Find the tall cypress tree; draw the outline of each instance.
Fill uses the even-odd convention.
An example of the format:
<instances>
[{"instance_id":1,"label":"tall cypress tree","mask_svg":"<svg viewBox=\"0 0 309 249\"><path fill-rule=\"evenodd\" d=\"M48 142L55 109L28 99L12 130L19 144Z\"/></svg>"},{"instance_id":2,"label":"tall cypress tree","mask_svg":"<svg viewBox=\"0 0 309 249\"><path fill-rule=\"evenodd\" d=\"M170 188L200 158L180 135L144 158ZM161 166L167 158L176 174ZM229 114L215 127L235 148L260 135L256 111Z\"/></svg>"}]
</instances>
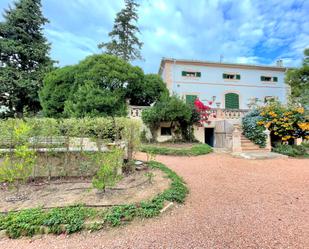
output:
<instances>
[{"instance_id":1,"label":"tall cypress tree","mask_svg":"<svg viewBox=\"0 0 309 249\"><path fill-rule=\"evenodd\" d=\"M48 21L43 15L41 8L41 0L20 0L15 2L13 8L11 7L4 11L4 21L0 23L0 106L4 106L9 110L8 115L10 116L22 114L25 108L31 112L37 112L40 108L38 91L42 85L42 81L45 73L51 69L53 63L49 56L50 46L43 34L43 27Z\"/></svg>"},{"instance_id":2,"label":"tall cypress tree","mask_svg":"<svg viewBox=\"0 0 309 249\"><path fill-rule=\"evenodd\" d=\"M125 0L125 6L117 15L114 22L113 30L109 34L111 41L106 43L102 43L97 46L100 48L105 48L106 53L114 55L119 57L127 61L138 59L142 59L140 51L142 47L143 43L139 41L139 40L136 34L141 32L140 31L136 24L138 20L137 8L140 6L133 0Z\"/></svg>"}]
</instances>

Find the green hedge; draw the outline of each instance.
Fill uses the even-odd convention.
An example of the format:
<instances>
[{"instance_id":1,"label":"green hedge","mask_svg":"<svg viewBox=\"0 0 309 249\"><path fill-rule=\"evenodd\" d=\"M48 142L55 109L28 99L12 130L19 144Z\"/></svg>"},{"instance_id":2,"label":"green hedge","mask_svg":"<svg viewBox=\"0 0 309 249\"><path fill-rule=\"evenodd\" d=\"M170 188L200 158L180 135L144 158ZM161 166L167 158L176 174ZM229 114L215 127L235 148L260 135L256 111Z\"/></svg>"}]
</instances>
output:
<instances>
[{"instance_id":1,"label":"green hedge","mask_svg":"<svg viewBox=\"0 0 309 249\"><path fill-rule=\"evenodd\" d=\"M99 209L89 208L81 205L77 206L61 208L54 208L50 210L43 210L42 208L30 209L17 212L10 212L6 214L0 214L0 231L5 231L10 238L18 238L22 236L32 236L36 234L43 234L48 233L57 234L66 233L70 234L84 229L97 230L102 228L106 225L113 226L118 226L132 220L136 217L145 218L150 218L159 215L165 201L183 203L188 193L188 190L182 178L163 164L156 162L150 162L149 167L162 170L171 181L170 187L162 193L159 194L151 200L142 202L137 204L118 206L107 209ZM91 227L87 227L86 220L97 220Z\"/></svg>"},{"instance_id":2,"label":"green hedge","mask_svg":"<svg viewBox=\"0 0 309 249\"><path fill-rule=\"evenodd\" d=\"M131 123L137 121L126 118L85 118L77 119L73 118L69 119L36 118L27 118L25 119L14 119L0 120L0 147L14 146L14 136L12 136L14 129L18 128L25 124L30 128L29 132L27 133L27 137L32 139L37 137L41 138L44 137L51 138L56 137L88 137L102 139L112 141L121 135L121 132Z\"/></svg>"},{"instance_id":3,"label":"green hedge","mask_svg":"<svg viewBox=\"0 0 309 249\"><path fill-rule=\"evenodd\" d=\"M151 145L145 145L141 147L141 151L143 152L152 154L157 155L166 155L185 156L195 156L207 154L212 152L214 150L209 145L205 144L196 144L198 145L194 145L190 148L176 148L159 146Z\"/></svg>"},{"instance_id":4,"label":"green hedge","mask_svg":"<svg viewBox=\"0 0 309 249\"><path fill-rule=\"evenodd\" d=\"M262 120L262 118L260 115L260 111L258 110L253 110L245 116L242 120L242 127L244 136L254 143L258 145L262 148L266 147L266 143L267 135L263 132L265 131L265 127L259 125L256 123Z\"/></svg>"}]
</instances>

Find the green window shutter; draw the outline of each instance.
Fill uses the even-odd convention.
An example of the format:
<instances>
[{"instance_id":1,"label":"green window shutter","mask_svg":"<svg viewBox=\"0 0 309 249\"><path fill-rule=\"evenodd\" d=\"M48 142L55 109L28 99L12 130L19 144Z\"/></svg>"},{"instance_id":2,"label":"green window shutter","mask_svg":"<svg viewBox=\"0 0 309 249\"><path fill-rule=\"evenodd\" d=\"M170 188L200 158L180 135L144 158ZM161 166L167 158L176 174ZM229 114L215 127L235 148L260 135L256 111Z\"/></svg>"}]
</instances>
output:
<instances>
[{"instance_id":1,"label":"green window shutter","mask_svg":"<svg viewBox=\"0 0 309 249\"><path fill-rule=\"evenodd\" d=\"M223 74L223 79L226 79L227 78L227 74Z\"/></svg>"},{"instance_id":2,"label":"green window shutter","mask_svg":"<svg viewBox=\"0 0 309 249\"><path fill-rule=\"evenodd\" d=\"M197 77L201 77L201 72L197 72L196 75Z\"/></svg>"},{"instance_id":3,"label":"green window shutter","mask_svg":"<svg viewBox=\"0 0 309 249\"><path fill-rule=\"evenodd\" d=\"M273 81L276 82L278 82L278 77L273 77Z\"/></svg>"},{"instance_id":4,"label":"green window shutter","mask_svg":"<svg viewBox=\"0 0 309 249\"><path fill-rule=\"evenodd\" d=\"M265 81L265 77L263 76L261 76L261 81Z\"/></svg>"},{"instance_id":5,"label":"green window shutter","mask_svg":"<svg viewBox=\"0 0 309 249\"><path fill-rule=\"evenodd\" d=\"M235 93L229 93L225 95L225 108L228 109L239 109L239 95Z\"/></svg>"},{"instance_id":6,"label":"green window shutter","mask_svg":"<svg viewBox=\"0 0 309 249\"><path fill-rule=\"evenodd\" d=\"M237 81L238 80L242 79L241 78L241 77L238 73L236 76Z\"/></svg>"},{"instance_id":7,"label":"green window shutter","mask_svg":"<svg viewBox=\"0 0 309 249\"><path fill-rule=\"evenodd\" d=\"M186 95L186 104L193 105L195 100L196 100L197 96L198 95Z\"/></svg>"},{"instance_id":8,"label":"green window shutter","mask_svg":"<svg viewBox=\"0 0 309 249\"><path fill-rule=\"evenodd\" d=\"M186 76L187 74L187 72L186 71L182 71L182 76Z\"/></svg>"}]
</instances>

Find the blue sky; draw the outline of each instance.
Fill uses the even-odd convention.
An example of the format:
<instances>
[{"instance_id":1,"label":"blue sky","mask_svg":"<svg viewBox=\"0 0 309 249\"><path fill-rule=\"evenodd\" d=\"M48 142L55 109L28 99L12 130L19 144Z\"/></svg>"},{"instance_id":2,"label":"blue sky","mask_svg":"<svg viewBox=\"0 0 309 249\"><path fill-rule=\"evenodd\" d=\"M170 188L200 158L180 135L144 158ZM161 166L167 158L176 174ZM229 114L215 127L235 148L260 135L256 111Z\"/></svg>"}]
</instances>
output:
<instances>
[{"instance_id":1,"label":"blue sky","mask_svg":"<svg viewBox=\"0 0 309 249\"><path fill-rule=\"evenodd\" d=\"M139 25L141 32L140 39L145 43L142 52L145 61L137 61L133 63L140 66L147 72L157 73L161 57L170 57L182 59L189 59L218 61L222 53L225 62L260 64L274 64L277 59L283 59L285 66L296 66L300 65L303 49L309 46L309 0L234 0L139 0L140 5L139 12ZM44 31L52 46L51 56L62 65L74 64L91 54L100 52L97 48L97 44L103 41L108 41L108 32L111 30L116 13L123 7L123 0L42 0L44 14L50 21ZM2 13L4 8L13 3L13 0L0 0L0 9Z\"/></svg>"}]
</instances>

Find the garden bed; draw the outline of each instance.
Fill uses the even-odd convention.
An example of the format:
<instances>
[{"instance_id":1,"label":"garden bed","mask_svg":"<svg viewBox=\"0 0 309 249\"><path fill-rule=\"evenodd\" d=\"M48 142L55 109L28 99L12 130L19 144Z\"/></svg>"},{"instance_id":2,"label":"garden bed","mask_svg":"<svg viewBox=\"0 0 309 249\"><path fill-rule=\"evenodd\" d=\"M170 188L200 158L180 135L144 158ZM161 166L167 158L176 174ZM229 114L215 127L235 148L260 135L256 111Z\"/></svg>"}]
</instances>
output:
<instances>
[{"instance_id":1,"label":"garden bed","mask_svg":"<svg viewBox=\"0 0 309 249\"><path fill-rule=\"evenodd\" d=\"M105 193L102 193L92 187L91 179L77 179L72 178L67 180L61 179L49 181L37 181L21 186L18 195L7 188L5 184L0 185L0 212L4 212L39 207L47 208L69 206L80 204L88 206L105 206L129 204L139 202L143 200L153 198L154 196L168 188L169 182L164 176L161 170L147 169L148 170L138 171L128 176L124 177L115 186L106 189ZM147 176L149 174L154 174L151 183Z\"/></svg>"},{"instance_id":2,"label":"garden bed","mask_svg":"<svg viewBox=\"0 0 309 249\"><path fill-rule=\"evenodd\" d=\"M182 179L174 172L162 164L155 162L150 162L149 166L157 175L160 170L170 180L162 179L166 182L170 182L169 187L165 190L148 199L136 203L121 205L109 208L96 208L87 207L83 204L75 206L45 210L41 207L33 209L26 209L22 211L4 213L0 214L0 232L5 232L10 238L17 238L23 236L32 236L35 234L42 234L51 233L55 234L68 233L73 233L85 229L92 230L90 231L101 229L107 226L116 226L127 223L136 217L143 218L150 218L159 215L166 202L174 202L183 203L188 192L187 188Z\"/></svg>"},{"instance_id":3,"label":"garden bed","mask_svg":"<svg viewBox=\"0 0 309 249\"><path fill-rule=\"evenodd\" d=\"M149 154L158 155L164 155L185 156L193 156L204 155L212 152L214 150L209 145L205 144L184 144L186 143L180 144L169 144L163 143L165 144L158 144L144 145L141 147L141 151Z\"/></svg>"}]
</instances>

